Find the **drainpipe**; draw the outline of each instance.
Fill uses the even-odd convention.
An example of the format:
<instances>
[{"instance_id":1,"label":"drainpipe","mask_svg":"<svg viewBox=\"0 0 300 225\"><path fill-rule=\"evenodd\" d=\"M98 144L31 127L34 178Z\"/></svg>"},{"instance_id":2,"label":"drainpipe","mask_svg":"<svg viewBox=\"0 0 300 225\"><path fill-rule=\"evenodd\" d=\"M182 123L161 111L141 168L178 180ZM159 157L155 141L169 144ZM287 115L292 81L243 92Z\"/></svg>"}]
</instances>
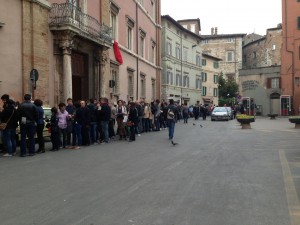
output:
<instances>
[{"instance_id":1,"label":"drainpipe","mask_svg":"<svg viewBox=\"0 0 300 225\"><path fill-rule=\"evenodd\" d=\"M137 69L136 86L136 100L138 100L139 94L139 27L138 10L138 4L136 1L136 30L137 28L136 37L136 46L137 58L136 65Z\"/></svg>"},{"instance_id":2,"label":"drainpipe","mask_svg":"<svg viewBox=\"0 0 300 225\"><path fill-rule=\"evenodd\" d=\"M30 3L30 11L31 19L30 17L31 21L30 19L31 27L31 64L32 68L31 69L35 68L34 67L34 21L33 8L33 4L34 4L31 0ZM36 98L35 97L34 85L33 84L34 81L31 80L30 83L31 83L32 95L32 99Z\"/></svg>"},{"instance_id":3,"label":"drainpipe","mask_svg":"<svg viewBox=\"0 0 300 225\"><path fill-rule=\"evenodd\" d=\"M180 34L181 48L181 55L180 53L181 61L181 104L183 104L183 70L182 72L183 68L183 61L182 57L183 55L183 51L182 36L182 31L183 33L182 29Z\"/></svg>"},{"instance_id":4,"label":"drainpipe","mask_svg":"<svg viewBox=\"0 0 300 225\"><path fill-rule=\"evenodd\" d=\"M286 45L286 52L291 53L292 57L292 95L294 99L295 93L294 80L295 76L294 71L295 73L294 62L294 51L292 51L288 49L287 30L287 0L285 0L285 24L286 30L285 28L286 38L285 37Z\"/></svg>"}]
</instances>

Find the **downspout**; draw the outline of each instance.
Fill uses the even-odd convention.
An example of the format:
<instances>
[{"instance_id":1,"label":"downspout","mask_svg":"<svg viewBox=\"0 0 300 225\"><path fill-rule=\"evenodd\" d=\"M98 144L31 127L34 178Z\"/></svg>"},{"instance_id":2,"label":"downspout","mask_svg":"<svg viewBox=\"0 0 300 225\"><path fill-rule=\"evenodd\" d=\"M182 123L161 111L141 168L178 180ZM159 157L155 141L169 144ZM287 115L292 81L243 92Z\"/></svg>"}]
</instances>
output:
<instances>
[{"instance_id":1,"label":"downspout","mask_svg":"<svg viewBox=\"0 0 300 225\"><path fill-rule=\"evenodd\" d=\"M294 80L295 76L294 71L295 73L294 62L294 52L288 49L288 43L287 36L288 38L287 29L287 0L285 0L285 29L286 27L285 32L286 36L285 40L286 44L286 52L291 53L292 57L292 95L294 98L295 93Z\"/></svg>"},{"instance_id":2,"label":"downspout","mask_svg":"<svg viewBox=\"0 0 300 225\"><path fill-rule=\"evenodd\" d=\"M182 57L183 55L183 51L182 36L182 31L183 33L182 29L180 33L181 49L180 57L181 59L181 103L179 104L183 104L183 70L182 72L183 68L183 61Z\"/></svg>"},{"instance_id":3,"label":"downspout","mask_svg":"<svg viewBox=\"0 0 300 225\"><path fill-rule=\"evenodd\" d=\"M31 21L30 19L31 25L31 66L33 70L34 67L34 22L33 7L33 3L34 2L30 1L30 13L31 19L30 17ZM33 84L34 81L30 80L31 87L32 91L32 99L36 98L35 97L35 94Z\"/></svg>"},{"instance_id":4,"label":"downspout","mask_svg":"<svg viewBox=\"0 0 300 225\"><path fill-rule=\"evenodd\" d=\"M139 98L139 27L138 10L138 4L136 1L136 31L137 29L136 34L136 46L137 58L136 65L137 71L136 75L137 73L136 82L136 100L140 99Z\"/></svg>"}]
</instances>

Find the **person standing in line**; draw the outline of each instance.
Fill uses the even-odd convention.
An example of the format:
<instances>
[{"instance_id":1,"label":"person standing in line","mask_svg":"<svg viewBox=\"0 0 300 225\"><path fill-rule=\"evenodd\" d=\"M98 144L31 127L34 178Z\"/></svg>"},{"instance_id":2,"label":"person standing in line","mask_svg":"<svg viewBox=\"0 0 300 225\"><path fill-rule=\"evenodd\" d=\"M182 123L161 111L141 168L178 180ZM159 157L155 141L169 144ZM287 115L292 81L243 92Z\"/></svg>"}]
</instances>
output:
<instances>
[{"instance_id":1,"label":"person standing in line","mask_svg":"<svg viewBox=\"0 0 300 225\"><path fill-rule=\"evenodd\" d=\"M89 108L91 117L90 128L90 133L91 143L94 144L98 144L97 141L97 136L98 138L97 131L97 123L98 125L97 118L97 111L95 103L95 99L90 99L90 103L87 107Z\"/></svg>"},{"instance_id":2,"label":"person standing in line","mask_svg":"<svg viewBox=\"0 0 300 225\"><path fill-rule=\"evenodd\" d=\"M116 108L114 104L112 103L109 104L109 105L111 112L111 119L110 117L108 128L109 126L109 138L114 139L115 137L116 136L114 126L115 128L116 112Z\"/></svg>"},{"instance_id":3,"label":"person standing in line","mask_svg":"<svg viewBox=\"0 0 300 225\"><path fill-rule=\"evenodd\" d=\"M178 110L176 106L174 105L174 101L175 100L171 99L169 100L169 104L167 108L168 109L167 114L168 123L169 135L169 139L174 146L174 137L175 125L176 121L175 120L175 116L178 112L176 111Z\"/></svg>"},{"instance_id":4,"label":"person standing in line","mask_svg":"<svg viewBox=\"0 0 300 225\"><path fill-rule=\"evenodd\" d=\"M31 95L29 94L25 94L24 97L24 102L19 106L18 111L20 121L19 121L21 133L21 152L20 156L22 157L26 157L26 137L28 137L29 145L29 156L34 156L35 154L35 140L34 136L36 128L36 124L38 120L38 112L37 108L31 101Z\"/></svg>"},{"instance_id":5,"label":"person standing in line","mask_svg":"<svg viewBox=\"0 0 300 225\"><path fill-rule=\"evenodd\" d=\"M88 107L86 106L86 102L83 100L81 100L80 103L82 115L82 139L83 145L88 146L90 145L90 137L89 133L91 117L90 111Z\"/></svg>"},{"instance_id":6,"label":"person standing in line","mask_svg":"<svg viewBox=\"0 0 300 225\"><path fill-rule=\"evenodd\" d=\"M44 120L44 111L42 107L43 103L43 101L39 99L36 99L34 102L35 106L36 105L38 112L38 118L36 130L38 143L39 147L37 151L36 152L37 154L41 153L45 153L45 144L43 135L44 127L45 127Z\"/></svg>"},{"instance_id":7,"label":"person standing in line","mask_svg":"<svg viewBox=\"0 0 300 225\"><path fill-rule=\"evenodd\" d=\"M7 153L2 156L6 157L10 157L16 154L16 129L18 125L18 116L14 105L14 101L10 99L6 100L6 105L3 111L0 112L0 120L3 122L7 123L6 127L3 131L3 144Z\"/></svg>"},{"instance_id":8,"label":"person standing in line","mask_svg":"<svg viewBox=\"0 0 300 225\"><path fill-rule=\"evenodd\" d=\"M59 127L58 125L59 119L57 115L58 115L58 109L56 107L52 107L54 108L51 108L51 113L50 126L48 128L50 127L51 134L51 138L52 148L50 151L58 151L59 149L60 142L59 133Z\"/></svg>"},{"instance_id":9,"label":"person standing in line","mask_svg":"<svg viewBox=\"0 0 300 225\"><path fill-rule=\"evenodd\" d=\"M150 124L151 110L148 103L146 102L145 101L144 113L143 120L142 118L143 124L143 128L144 132L149 132L150 130Z\"/></svg>"},{"instance_id":10,"label":"person standing in line","mask_svg":"<svg viewBox=\"0 0 300 225\"><path fill-rule=\"evenodd\" d=\"M73 130L73 123L72 118L68 119L67 124L67 146L71 146L71 138ZM72 98L68 98L67 101L66 111L67 111L71 118L73 115L74 115L76 109L74 105L73 106L73 102Z\"/></svg>"},{"instance_id":11,"label":"person standing in line","mask_svg":"<svg viewBox=\"0 0 300 225\"><path fill-rule=\"evenodd\" d=\"M82 144L82 122L83 120L82 115L82 111L80 103L79 104L78 102L74 104L75 110L75 111L72 117L73 117L73 123L72 140L72 149L80 149L80 147Z\"/></svg>"},{"instance_id":12,"label":"person standing in line","mask_svg":"<svg viewBox=\"0 0 300 225\"><path fill-rule=\"evenodd\" d=\"M104 137L104 142L101 143L108 143L109 141L109 132L108 127L109 121L111 117L111 110L108 104L108 99L106 98L101 98L101 108L98 112L98 117L100 121L101 125L102 132Z\"/></svg>"},{"instance_id":13,"label":"person standing in line","mask_svg":"<svg viewBox=\"0 0 300 225\"><path fill-rule=\"evenodd\" d=\"M127 122L127 118L124 120L125 117L127 117L127 110L125 106L124 107L123 102L122 100L118 100L116 110L116 118L118 127L117 128L119 136L119 140L122 140L124 138L125 141L126 139L126 133L124 123L123 121Z\"/></svg>"},{"instance_id":14,"label":"person standing in line","mask_svg":"<svg viewBox=\"0 0 300 225\"><path fill-rule=\"evenodd\" d=\"M58 104L59 108L57 116L59 120L58 123L59 131L60 147L65 148L66 148L67 130L67 122L70 118L68 112L66 110L66 105L63 103ZM61 134L62 136L62 142L61 139Z\"/></svg>"},{"instance_id":15,"label":"person standing in line","mask_svg":"<svg viewBox=\"0 0 300 225\"><path fill-rule=\"evenodd\" d=\"M183 112L183 117L184 123L188 123L189 112L189 108L186 103L185 103L183 107L183 111L182 114Z\"/></svg>"},{"instance_id":16,"label":"person standing in line","mask_svg":"<svg viewBox=\"0 0 300 225\"><path fill-rule=\"evenodd\" d=\"M130 127L130 140L129 140L130 142L135 141L135 134L136 126L138 126L138 110L137 110L135 102L131 102L130 104L130 108L128 118L129 123L131 124Z\"/></svg>"}]
</instances>

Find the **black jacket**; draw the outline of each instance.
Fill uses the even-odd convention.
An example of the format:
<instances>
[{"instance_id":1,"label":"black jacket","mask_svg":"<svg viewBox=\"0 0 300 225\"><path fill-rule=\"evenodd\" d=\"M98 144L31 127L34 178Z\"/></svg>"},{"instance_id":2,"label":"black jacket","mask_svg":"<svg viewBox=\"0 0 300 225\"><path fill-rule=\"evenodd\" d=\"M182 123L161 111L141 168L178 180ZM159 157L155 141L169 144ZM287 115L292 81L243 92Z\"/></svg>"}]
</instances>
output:
<instances>
[{"instance_id":1,"label":"black jacket","mask_svg":"<svg viewBox=\"0 0 300 225\"><path fill-rule=\"evenodd\" d=\"M0 111L0 118L1 122L7 123L8 121L7 128L13 129L17 128L18 124L18 113L14 106L12 105L7 105L1 113Z\"/></svg>"},{"instance_id":2,"label":"black jacket","mask_svg":"<svg viewBox=\"0 0 300 225\"><path fill-rule=\"evenodd\" d=\"M109 121L111 117L111 109L108 104L102 104L101 106L101 110L98 110L98 117L99 121Z\"/></svg>"},{"instance_id":3,"label":"black jacket","mask_svg":"<svg viewBox=\"0 0 300 225\"><path fill-rule=\"evenodd\" d=\"M20 122L21 125L22 117L25 117L26 119L26 124L36 123L38 120L38 111L36 106L32 103L28 101L26 101L22 103L18 109L18 113Z\"/></svg>"},{"instance_id":4,"label":"black jacket","mask_svg":"<svg viewBox=\"0 0 300 225\"><path fill-rule=\"evenodd\" d=\"M128 120L133 122L133 123L137 124L138 120L138 111L136 107L130 107L129 115L128 116Z\"/></svg>"}]
</instances>

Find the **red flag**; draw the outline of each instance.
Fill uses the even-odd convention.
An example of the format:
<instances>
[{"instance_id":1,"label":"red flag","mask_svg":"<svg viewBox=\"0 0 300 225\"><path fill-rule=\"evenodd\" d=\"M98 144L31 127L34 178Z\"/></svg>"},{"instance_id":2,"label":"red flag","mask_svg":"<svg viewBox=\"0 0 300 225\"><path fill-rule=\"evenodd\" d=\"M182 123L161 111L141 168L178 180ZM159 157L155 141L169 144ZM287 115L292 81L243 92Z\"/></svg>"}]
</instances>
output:
<instances>
[{"instance_id":1,"label":"red flag","mask_svg":"<svg viewBox=\"0 0 300 225\"><path fill-rule=\"evenodd\" d=\"M118 44L118 42L114 41L113 48L114 48L114 52L116 60L121 64L123 64L123 60L122 57Z\"/></svg>"}]
</instances>

